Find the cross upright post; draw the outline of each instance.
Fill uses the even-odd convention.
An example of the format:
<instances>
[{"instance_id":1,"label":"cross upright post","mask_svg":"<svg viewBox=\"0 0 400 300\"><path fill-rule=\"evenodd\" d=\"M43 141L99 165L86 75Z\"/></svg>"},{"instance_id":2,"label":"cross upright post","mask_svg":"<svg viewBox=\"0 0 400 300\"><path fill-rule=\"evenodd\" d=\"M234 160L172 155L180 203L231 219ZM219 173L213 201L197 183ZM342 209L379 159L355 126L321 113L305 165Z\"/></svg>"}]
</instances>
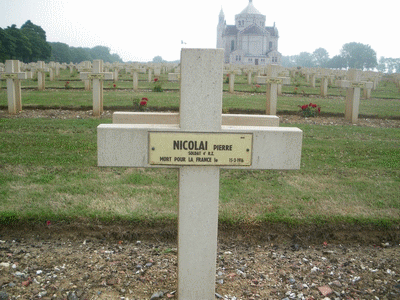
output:
<instances>
[{"instance_id":1,"label":"cross upright post","mask_svg":"<svg viewBox=\"0 0 400 300\"><path fill-rule=\"evenodd\" d=\"M290 77L278 77L279 66L275 65L268 65L267 70L267 76L257 76L256 79L258 84L266 84L266 115L276 115L277 107L278 89L278 85L286 84L290 84Z\"/></svg>"},{"instance_id":2,"label":"cross upright post","mask_svg":"<svg viewBox=\"0 0 400 300\"><path fill-rule=\"evenodd\" d=\"M90 61L86 61L84 62L83 63L83 67L81 67L80 71L79 69L80 73L88 73L92 72L91 67L91 63ZM87 91L89 91L91 87L91 80L87 78L88 79L83 79L81 75L81 78L84 82L84 89ZM84 74L84 78L86 78L85 76Z\"/></svg>"},{"instance_id":3,"label":"cross upright post","mask_svg":"<svg viewBox=\"0 0 400 300\"><path fill-rule=\"evenodd\" d=\"M98 166L150 167L179 167L178 241L178 299L192 300L205 299L210 300L215 298L215 285L219 190L219 172L221 167L252 170L257 169L298 169L300 166L302 131L298 128L255 126L240 126L222 125L222 94L224 49L185 49L181 52L181 91L179 124L173 123L161 125L152 123L148 124L102 124L98 126Z\"/></svg>"},{"instance_id":4,"label":"cross upright post","mask_svg":"<svg viewBox=\"0 0 400 300\"><path fill-rule=\"evenodd\" d=\"M47 68L45 68L45 64L43 61L39 61L37 64L37 68L36 69L38 76L38 90L43 91L45 90L45 80L46 76L45 72L49 72L49 69Z\"/></svg>"},{"instance_id":5,"label":"cross upright post","mask_svg":"<svg viewBox=\"0 0 400 300\"><path fill-rule=\"evenodd\" d=\"M133 88L134 92L137 92L138 90L138 71L139 70L135 69L133 71Z\"/></svg>"},{"instance_id":6,"label":"cross upright post","mask_svg":"<svg viewBox=\"0 0 400 300\"><path fill-rule=\"evenodd\" d=\"M93 80L93 116L100 116L103 111L103 80L113 80L113 72L103 72L103 60L93 60L93 72L81 72L80 75L81 79L86 80Z\"/></svg>"}]
</instances>

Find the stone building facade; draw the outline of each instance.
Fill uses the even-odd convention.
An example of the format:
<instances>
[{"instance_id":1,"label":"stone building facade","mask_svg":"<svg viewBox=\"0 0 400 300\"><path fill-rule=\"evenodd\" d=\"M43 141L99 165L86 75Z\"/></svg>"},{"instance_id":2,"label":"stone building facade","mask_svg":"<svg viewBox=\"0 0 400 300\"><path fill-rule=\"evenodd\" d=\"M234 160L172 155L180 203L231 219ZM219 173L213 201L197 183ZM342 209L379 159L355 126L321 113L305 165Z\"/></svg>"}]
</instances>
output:
<instances>
[{"instance_id":1,"label":"stone building facade","mask_svg":"<svg viewBox=\"0 0 400 300\"><path fill-rule=\"evenodd\" d=\"M219 16L219 20L217 28L217 48L221 48L225 49L225 63L249 65L257 65L280 64L282 55L278 51L278 44L279 34L275 24L271 27L265 26L266 16L261 14L254 6L251 0L249 0L249 3L243 11L235 16L235 25L226 25L225 16L221 7Z\"/></svg>"}]
</instances>

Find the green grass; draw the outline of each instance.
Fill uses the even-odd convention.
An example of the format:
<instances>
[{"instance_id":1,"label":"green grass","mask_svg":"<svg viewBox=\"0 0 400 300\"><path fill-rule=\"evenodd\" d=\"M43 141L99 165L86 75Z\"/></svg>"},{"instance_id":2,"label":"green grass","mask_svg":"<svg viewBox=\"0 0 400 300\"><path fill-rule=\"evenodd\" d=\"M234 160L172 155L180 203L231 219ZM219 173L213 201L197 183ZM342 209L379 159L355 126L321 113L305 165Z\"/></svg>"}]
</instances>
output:
<instances>
[{"instance_id":1,"label":"green grass","mask_svg":"<svg viewBox=\"0 0 400 300\"><path fill-rule=\"evenodd\" d=\"M148 105L149 109L160 110L166 109L179 110L179 83L169 83L167 74L162 74L160 80L165 91L161 93L152 92L154 83L148 81L147 74L139 74L139 92L133 93L132 75L121 72L118 82L104 81L104 104L105 108L123 107L127 110L133 109L132 99L145 97L149 99ZM68 70L62 70L59 78L52 82L47 79L46 83L47 91L37 91L37 81L31 80L22 81L22 99L23 107L38 106L53 108L67 107L76 108L92 108L92 91L84 91L84 84L79 78L79 73L72 77ZM287 112L295 112L299 110L298 106L312 102L322 106L322 113L333 114L344 114L346 90L334 87L328 87L328 97L321 97L319 89L319 79L316 83L316 88L311 88L304 78L298 75L291 79L291 85L282 87L283 95L278 97L278 103L277 107L278 113ZM256 89L254 83L248 86L246 75L235 76L235 94L228 93L228 84L224 84L223 108L226 113L232 110L247 110L252 113L263 113L266 109L265 84ZM382 80L376 90L372 91L370 100L361 99L359 111L360 115L382 118L400 118L400 92L393 82ZM0 80L0 106L7 107L7 96L5 80ZM65 89L65 81L69 81L70 89ZM116 83L116 88L112 87ZM253 83L255 77L253 74Z\"/></svg>"},{"instance_id":2,"label":"green grass","mask_svg":"<svg viewBox=\"0 0 400 300\"><path fill-rule=\"evenodd\" d=\"M0 223L10 223L31 220L35 221L84 219L89 220L120 220L137 221L168 220L177 218L178 180L177 170L159 169L97 168L96 126L112 120L86 119L75 120L25 119L0 119ZM240 221L249 222L284 222L292 224L330 222L364 223L386 225L400 222L400 133L398 129L349 126L298 125L304 132L301 169L297 171L265 171L221 170L220 195L220 220L229 223ZM160 78L166 91L159 93L152 92L153 83L147 81L147 74L139 74L139 93L132 92L132 75L122 73L116 87L112 81L104 83L104 106L110 108L123 107L127 110L133 110L133 99L147 97L149 108L155 110L179 110L179 83L168 83L166 73ZM84 91L84 85L77 74L71 77L68 71L62 71L60 77L54 82L46 81L47 91L37 91L37 82L33 80L23 81L22 100L24 108L40 106L48 108L68 107L78 109L89 109L92 105L92 91ZM283 95L278 97L278 112L298 112L298 106L312 102L321 106L324 114L343 114L345 90L332 87L328 89L329 97L319 97L319 81L314 89L300 76L296 76L290 86L283 86ZM236 76L235 94L223 93L223 111L228 112L238 110L251 113L264 113L266 106L265 86L256 89L254 84L248 85L246 76ZM380 118L400 118L400 92L391 81L382 81L372 93L371 99L360 101L360 114ZM0 80L0 106L7 107L7 94L5 88L5 80ZM64 89L66 80L70 82L71 89ZM224 91L228 91L228 84L224 84Z\"/></svg>"},{"instance_id":3,"label":"green grass","mask_svg":"<svg viewBox=\"0 0 400 300\"><path fill-rule=\"evenodd\" d=\"M41 221L50 220L54 221L79 219L94 220L122 220L135 221L168 220L177 218L178 178L177 169L167 169L99 168L97 164L96 125L112 120L86 119L77 120L39 119L1 119L0 127L0 222L6 223L27 220ZM265 171L221 170L220 219L225 222L284 222L288 223L335 222L357 222L377 224L400 224L400 133L399 129L345 126L298 125L304 132L301 167L300 171Z\"/></svg>"}]
</instances>

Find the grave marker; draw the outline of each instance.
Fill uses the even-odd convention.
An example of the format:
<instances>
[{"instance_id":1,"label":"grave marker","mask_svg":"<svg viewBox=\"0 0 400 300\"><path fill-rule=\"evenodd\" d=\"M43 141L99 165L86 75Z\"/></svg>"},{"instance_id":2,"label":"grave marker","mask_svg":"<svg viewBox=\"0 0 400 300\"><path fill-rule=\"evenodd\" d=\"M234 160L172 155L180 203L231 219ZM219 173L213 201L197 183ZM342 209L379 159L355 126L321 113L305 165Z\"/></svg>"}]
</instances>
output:
<instances>
[{"instance_id":1,"label":"grave marker","mask_svg":"<svg viewBox=\"0 0 400 300\"><path fill-rule=\"evenodd\" d=\"M266 96L267 100L266 105L266 115L276 115L277 106L278 86L280 84L290 84L290 78L286 77L278 77L279 66L275 65L268 65L267 72L268 76L257 76L256 79L258 84L266 84Z\"/></svg>"},{"instance_id":2,"label":"grave marker","mask_svg":"<svg viewBox=\"0 0 400 300\"><path fill-rule=\"evenodd\" d=\"M353 124L358 122L358 118L360 98L360 92L361 88L372 88L373 84L372 82L361 81L361 71L354 69L350 69L347 74L348 80L337 80L336 85L343 88L347 88L347 92L345 102L345 120L351 121Z\"/></svg>"},{"instance_id":3,"label":"grave marker","mask_svg":"<svg viewBox=\"0 0 400 300\"><path fill-rule=\"evenodd\" d=\"M37 66L36 70L38 73L38 90L43 91L45 90L45 84L46 72L49 72L49 69L45 67L45 63L43 61L39 61L37 64Z\"/></svg>"},{"instance_id":4,"label":"grave marker","mask_svg":"<svg viewBox=\"0 0 400 300\"><path fill-rule=\"evenodd\" d=\"M85 61L79 70L80 73L88 73L92 72L91 67L91 62L89 61ZM89 91L91 87L91 80L89 79L84 79L84 89L87 91Z\"/></svg>"},{"instance_id":5,"label":"grave marker","mask_svg":"<svg viewBox=\"0 0 400 300\"><path fill-rule=\"evenodd\" d=\"M17 60L6 60L6 68L5 73L1 74L1 78L6 80L7 84L7 88L8 108L9 114L16 114L22 110L21 89L20 80L28 79L27 73L23 72L20 72L20 62Z\"/></svg>"},{"instance_id":6,"label":"grave marker","mask_svg":"<svg viewBox=\"0 0 400 300\"><path fill-rule=\"evenodd\" d=\"M193 300L215 298L215 285L220 167L252 170L257 169L299 169L301 153L302 131L298 128L254 126L222 126L222 98L224 49L188 49L184 48L181 54L181 95L179 124L160 125L148 124L103 124L98 126L98 166L144 167L172 167L179 168L178 256L178 299Z\"/></svg>"},{"instance_id":7,"label":"grave marker","mask_svg":"<svg viewBox=\"0 0 400 300\"><path fill-rule=\"evenodd\" d=\"M229 71L227 74L227 75L229 78L229 93L234 93L235 76L236 71Z\"/></svg>"},{"instance_id":8,"label":"grave marker","mask_svg":"<svg viewBox=\"0 0 400 300\"><path fill-rule=\"evenodd\" d=\"M179 82L180 78L180 73L168 73L168 81L171 82Z\"/></svg>"},{"instance_id":9,"label":"grave marker","mask_svg":"<svg viewBox=\"0 0 400 300\"><path fill-rule=\"evenodd\" d=\"M134 92L137 92L138 90L138 71L139 70L135 69L133 71L133 88Z\"/></svg>"},{"instance_id":10,"label":"grave marker","mask_svg":"<svg viewBox=\"0 0 400 300\"><path fill-rule=\"evenodd\" d=\"M103 111L103 80L113 80L113 72L103 72L103 60L93 60L93 72L80 72L80 78L84 80L93 80L93 116L100 116Z\"/></svg>"}]
</instances>

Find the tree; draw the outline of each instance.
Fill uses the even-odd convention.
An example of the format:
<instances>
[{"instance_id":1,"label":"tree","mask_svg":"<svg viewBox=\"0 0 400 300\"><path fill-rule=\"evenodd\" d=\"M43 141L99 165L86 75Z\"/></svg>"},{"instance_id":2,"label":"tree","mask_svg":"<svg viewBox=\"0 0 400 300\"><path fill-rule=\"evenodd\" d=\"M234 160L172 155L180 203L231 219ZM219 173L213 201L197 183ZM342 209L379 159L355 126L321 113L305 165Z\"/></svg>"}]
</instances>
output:
<instances>
[{"instance_id":1,"label":"tree","mask_svg":"<svg viewBox=\"0 0 400 300\"><path fill-rule=\"evenodd\" d=\"M353 42L349 43L343 45L341 51L341 56L345 59L347 63L347 67L351 68L362 69L360 70L368 69L372 69L376 67L377 63L376 52L368 45L360 43Z\"/></svg>"},{"instance_id":2,"label":"tree","mask_svg":"<svg viewBox=\"0 0 400 300\"><path fill-rule=\"evenodd\" d=\"M314 67L313 60L312 54L311 54L307 52L301 52L299 55L295 56L295 61L297 66L306 67Z\"/></svg>"},{"instance_id":3,"label":"tree","mask_svg":"<svg viewBox=\"0 0 400 300\"><path fill-rule=\"evenodd\" d=\"M28 38L30 45L31 51L31 55L27 58L27 62L30 61L45 60L51 56L51 48L50 44L46 40L46 33L40 26L33 24L29 19L26 23L21 26L21 32Z\"/></svg>"},{"instance_id":4,"label":"tree","mask_svg":"<svg viewBox=\"0 0 400 300\"><path fill-rule=\"evenodd\" d=\"M90 54L90 50L89 48L75 47L70 47L70 50L72 58L72 62L75 63L79 63L85 61L90 61L93 59Z\"/></svg>"},{"instance_id":5,"label":"tree","mask_svg":"<svg viewBox=\"0 0 400 300\"><path fill-rule=\"evenodd\" d=\"M312 55L313 61L314 66L323 68L324 66L325 68L329 60L329 55L326 49L322 48L319 48L315 50Z\"/></svg>"},{"instance_id":6,"label":"tree","mask_svg":"<svg viewBox=\"0 0 400 300\"><path fill-rule=\"evenodd\" d=\"M385 58L382 56L381 55L379 62L379 64L377 66L377 70L380 72L384 73L386 70L386 65Z\"/></svg>"},{"instance_id":7,"label":"tree","mask_svg":"<svg viewBox=\"0 0 400 300\"><path fill-rule=\"evenodd\" d=\"M58 62L63 63L63 62L68 63L72 62L72 57L69 45L62 43L57 42L55 43L50 43L52 51L51 52L52 54L49 60Z\"/></svg>"},{"instance_id":8,"label":"tree","mask_svg":"<svg viewBox=\"0 0 400 300\"><path fill-rule=\"evenodd\" d=\"M337 55L328 61L326 66L329 68L336 69L340 69L347 68L347 64L346 59L339 55Z\"/></svg>"},{"instance_id":9,"label":"tree","mask_svg":"<svg viewBox=\"0 0 400 300\"><path fill-rule=\"evenodd\" d=\"M164 62L164 61L161 56L155 56L152 61L154 63L160 63Z\"/></svg>"},{"instance_id":10,"label":"tree","mask_svg":"<svg viewBox=\"0 0 400 300\"><path fill-rule=\"evenodd\" d=\"M11 57L9 58L20 60L25 62L29 62L29 59L32 53L31 46L31 44L29 40L20 29L17 28L15 24L14 23L11 27L7 27L5 30L9 37L11 41L15 46L13 53L11 53Z\"/></svg>"},{"instance_id":11,"label":"tree","mask_svg":"<svg viewBox=\"0 0 400 300\"><path fill-rule=\"evenodd\" d=\"M123 61L119 55L115 53L114 53L112 54L111 55L111 61L109 62L120 62L122 63Z\"/></svg>"},{"instance_id":12,"label":"tree","mask_svg":"<svg viewBox=\"0 0 400 300\"><path fill-rule=\"evenodd\" d=\"M105 62L110 62L109 57L110 59L110 48L103 46L96 46L92 48L91 47L90 53L93 59L100 59L104 61Z\"/></svg>"},{"instance_id":13,"label":"tree","mask_svg":"<svg viewBox=\"0 0 400 300\"><path fill-rule=\"evenodd\" d=\"M0 62L5 62L5 60L12 58L14 53L15 53L15 44L13 40L4 29L0 28Z\"/></svg>"}]
</instances>

